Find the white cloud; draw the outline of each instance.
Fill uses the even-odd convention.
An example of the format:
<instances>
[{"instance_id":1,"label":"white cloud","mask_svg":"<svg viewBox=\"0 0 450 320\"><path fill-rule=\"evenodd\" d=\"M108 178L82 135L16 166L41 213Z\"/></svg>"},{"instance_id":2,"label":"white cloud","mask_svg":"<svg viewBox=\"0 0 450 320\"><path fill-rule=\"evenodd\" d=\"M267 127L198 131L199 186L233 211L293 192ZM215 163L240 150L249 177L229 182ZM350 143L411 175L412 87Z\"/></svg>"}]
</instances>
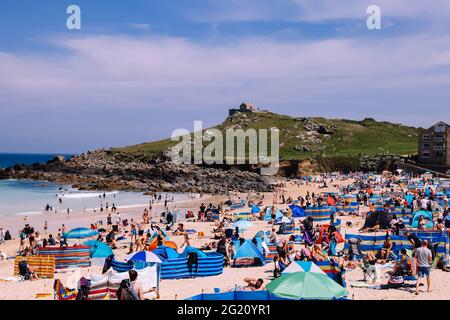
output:
<instances>
[{"instance_id":1,"label":"white cloud","mask_svg":"<svg viewBox=\"0 0 450 320\"><path fill-rule=\"evenodd\" d=\"M160 37L94 36L79 38L53 39L55 44L68 50L66 56L47 56L0 53L0 69L4 71L0 79L0 104L26 110L33 107L46 108L67 108L86 106L104 109L124 107L129 108L149 108L165 106L169 108L204 108L213 105L227 106L242 99L248 99L273 106L299 106L322 102L326 107L340 106L360 95L370 96L373 102L379 93L386 99L410 92L426 95L450 84L450 36L431 38L420 36L384 40L347 39L283 42L260 38L244 39L236 43L212 46L199 44L185 39Z\"/></svg>"}]
</instances>

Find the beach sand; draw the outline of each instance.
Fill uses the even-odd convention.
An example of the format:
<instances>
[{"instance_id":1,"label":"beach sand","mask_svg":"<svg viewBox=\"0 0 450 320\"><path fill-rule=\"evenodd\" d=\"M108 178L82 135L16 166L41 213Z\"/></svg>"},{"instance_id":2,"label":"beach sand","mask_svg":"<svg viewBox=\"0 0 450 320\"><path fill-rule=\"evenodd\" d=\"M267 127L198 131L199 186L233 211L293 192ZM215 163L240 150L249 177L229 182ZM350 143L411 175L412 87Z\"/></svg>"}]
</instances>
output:
<instances>
[{"instance_id":1,"label":"beach sand","mask_svg":"<svg viewBox=\"0 0 450 320\"><path fill-rule=\"evenodd\" d=\"M160 299L184 299L203 292L212 293L215 288L220 288L222 292L232 289L237 285L245 285L243 279L247 277L264 279L265 285L272 280L273 272L273 263L267 263L264 267L234 268L226 267L221 275L203 278L171 280L160 280ZM408 291L394 289L384 290L378 290L363 288L351 288L348 284L349 297L358 300L406 299L410 300L425 299L449 299L450 275L440 270L433 270L431 274L433 292L429 293L422 293L418 296ZM35 299L36 293L51 293L52 295L43 299L53 299L53 280L43 280L20 282L8 282L0 281L0 299L26 300ZM49 224L49 229L54 233L63 222L68 230L72 227L89 227L90 223L102 219L106 221L107 211L103 215L90 213L79 212L70 214L70 219L64 216L45 216ZM212 237L212 229L214 224L209 222L185 222L185 228L205 232L206 237L200 238L196 234L191 236L191 246L199 247L206 243L214 241ZM300 195L305 195L307 191L311 192L338 191L336 187L321 188L317 185L299 185L287 182L287 186L284 190L286 197L291 196L295 198ZM76 274L72 271L55 273L55 278L61 279L64 284L72 278L84 276L88 274L101 274L102 266L93 266L88 268L77 269ZM185 208L197 210L201 203L209 204L210 203L217 204L227 199L224 197L205 197L176 204L178 209ZM338 217L343 220L341 233L354 232L362 225L362 218L353 217ZM244 233L244 237L248 239L253 237L259 230L268 231L272 226L263 221L255 221L253 226ZM122 219L131 218L140 221L144 206L120 210ZM0 261L0 278L13 276L14 260ZM0 250L13 257L19 246L18 240L13 240L0 245ZM128 253L128 239L118 243L118 249L113 251L119 261ZM362 280L363 274L360 268L346 271L346 283L357 280ZM28 222L42 232L43 216L30 216ZM264 193L263 207L272 203L273 193ZM184 239L180 236L170 236L170 240L176 242L179 247ZM11 224L16 223L17 227L22 226L23 222L14 217L16 221L7 221ZM346 229L345 224L349 219L354 223L352 229ZM347 185L353 181L348 180L334 182L338 185ZM154 207L154 212L163 211L161 206ZM382 276L381 283L386 283L387 279ZM279 236L279 239L287 239L287 235ZM276 205L281 209L287 205Z\"/></svg>"}]
</instances>

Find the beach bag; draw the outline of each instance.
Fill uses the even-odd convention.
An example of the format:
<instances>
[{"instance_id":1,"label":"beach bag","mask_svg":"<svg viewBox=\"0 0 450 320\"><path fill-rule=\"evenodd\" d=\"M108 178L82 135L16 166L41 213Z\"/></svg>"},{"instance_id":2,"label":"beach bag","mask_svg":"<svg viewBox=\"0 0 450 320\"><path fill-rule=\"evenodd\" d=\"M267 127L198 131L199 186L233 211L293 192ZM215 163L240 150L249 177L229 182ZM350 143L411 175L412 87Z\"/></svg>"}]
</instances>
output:
<instances>
[{"instance_id":1,"label":"beach bag","mask_svg":"<svg viewBox=\"0 0 450 320\"><path fill-rule=\"evenodd\" d=\"M140 300L138 295L134 289L132 287L129 279L124 279L120 284L120 286L118 290L117 289L117 294L118 300L136 300ZM123 294L124 298L122 299L121 299Z\"/></svg>"}]
</instances>

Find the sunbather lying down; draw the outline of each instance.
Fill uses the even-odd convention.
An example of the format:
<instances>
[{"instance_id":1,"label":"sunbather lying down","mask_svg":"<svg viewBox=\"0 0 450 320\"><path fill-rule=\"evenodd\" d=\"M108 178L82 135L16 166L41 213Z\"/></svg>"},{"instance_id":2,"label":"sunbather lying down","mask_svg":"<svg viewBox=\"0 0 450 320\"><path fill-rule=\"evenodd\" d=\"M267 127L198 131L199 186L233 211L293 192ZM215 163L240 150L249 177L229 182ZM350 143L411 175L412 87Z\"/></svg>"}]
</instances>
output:
<instances>
[{"instance_id":1,"label":"sunbather lying down","mask_svg":"<svg viewBox=\"0 0 450 320\"><path fill-rule=\"evenodd\" d=\"M375 232L379 231L381 226L380 225L379 221L376 221L374 226L372 227L363 228L358 231L362 232Z\"/></svg>"}]
</instances>

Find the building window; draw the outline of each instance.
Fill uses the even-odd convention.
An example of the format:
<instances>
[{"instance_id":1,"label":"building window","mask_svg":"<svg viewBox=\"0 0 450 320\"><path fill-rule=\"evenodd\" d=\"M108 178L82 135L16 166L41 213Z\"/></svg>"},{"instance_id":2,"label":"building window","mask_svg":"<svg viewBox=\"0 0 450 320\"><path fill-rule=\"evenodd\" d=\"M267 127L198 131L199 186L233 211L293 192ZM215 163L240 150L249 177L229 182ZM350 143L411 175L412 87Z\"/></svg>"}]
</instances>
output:
<instances>
[{"instance_id":1,"label":"building window","mask_svg":"<svg viewBox=\"0 0 450 320\"><path fill-rule=\"evenodd\" d=\"M430 144L428 143L424 143L422 147L424 150L429 150L430 148Z\"/></svg>"},{"instance_id":2,"label":"building window","mask_svg":"<svg viewBox=\"0 0 450 320\"><path fill-rule=\"evenodd\" d=\"M423 152L422 154L422 158L429 158L430 156L430 152Z\"/></svg>"},{"instance_id":3,"label":"building window","mask_svg":"<svg viewBox=\"0 0 450 320\"><path fill-rule=\"evenodd\" d=\"M444 157L445 153L442 151L437 151L435 154L436 157Z\"/></svg>"},{"instance_id":4,"label":"building window","mask_svg":"<svg viewBox=\"0 0 450 320\"><path fill-rule=\"evenodd\" d=\"M443 145L438 146L440 145L438 145L434 147L434 150L441 151L445 150L445 146Z\"/></svg>"},{"instance_id":5,"label":"building window","mask_svg":"<svg viewBox=\"0 0 450 320\"><path fill-rule=\"evenodd\" d=\"M429 141L430 139L430 134L423 134L422 136L422 140L425 141Z\"/></svg>"}]
</instances>

